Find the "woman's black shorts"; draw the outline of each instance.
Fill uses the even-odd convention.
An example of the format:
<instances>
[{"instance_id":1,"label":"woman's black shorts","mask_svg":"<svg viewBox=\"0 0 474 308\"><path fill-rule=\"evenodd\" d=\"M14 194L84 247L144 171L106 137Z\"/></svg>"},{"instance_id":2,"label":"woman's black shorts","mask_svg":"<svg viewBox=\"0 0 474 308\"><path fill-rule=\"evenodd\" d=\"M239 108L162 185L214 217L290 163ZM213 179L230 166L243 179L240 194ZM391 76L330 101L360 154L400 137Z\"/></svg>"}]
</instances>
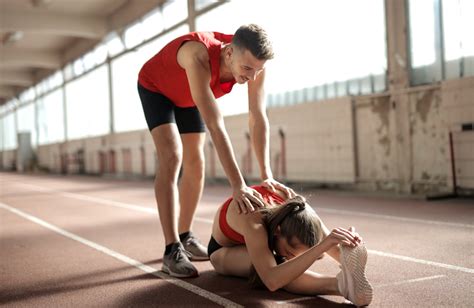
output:
<instances>
[{"instance_id":1,"label":"woman's black shorts","mask_svg":"<svg viewBox=\"0 0 474 308\"><path fill-rule=\"evenodd\" d=\"M210 240L208 244L208 255L209 257L216 251L223 247L211 236Z\"/></svg>"},{"instance_id":2,"label":"woman's black shorts","mask_svg":"<svg viewBox=\"0 0 474 308\"><path fill-rule=\"evenodd\" d=\"M205 132L205 125L196 106L187 108L181 108L174 105L172 101L165 96L159 93L150 91L142 86L138 82L138 91L147 123L148 127L150 131L156 127L163 124L174 123L177 125L180 134L191 133L200 133Z\"/></svg>"}]
</instances>

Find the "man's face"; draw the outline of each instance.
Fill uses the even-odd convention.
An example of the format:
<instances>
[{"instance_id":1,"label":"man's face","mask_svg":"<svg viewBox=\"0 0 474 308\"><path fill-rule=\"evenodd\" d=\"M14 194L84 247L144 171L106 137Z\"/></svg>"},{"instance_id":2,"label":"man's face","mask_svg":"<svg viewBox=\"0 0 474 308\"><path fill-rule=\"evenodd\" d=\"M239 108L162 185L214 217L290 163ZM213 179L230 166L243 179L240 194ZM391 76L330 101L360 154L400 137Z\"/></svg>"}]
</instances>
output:
<instances>
[{"instance_id":1,"label":"man's face","mask_svg":"<svg viewBox=\"0 0 474 308\"><path fill-rule=\"evenodd\" d=\"M259 60L251 54L249 50L237 48L238 47L233 46L230 55L230 68L233 76L237 83L243 84L250 80L256 80L257 75L263 71L266 60Z\"/></svg>"}]
</instances>

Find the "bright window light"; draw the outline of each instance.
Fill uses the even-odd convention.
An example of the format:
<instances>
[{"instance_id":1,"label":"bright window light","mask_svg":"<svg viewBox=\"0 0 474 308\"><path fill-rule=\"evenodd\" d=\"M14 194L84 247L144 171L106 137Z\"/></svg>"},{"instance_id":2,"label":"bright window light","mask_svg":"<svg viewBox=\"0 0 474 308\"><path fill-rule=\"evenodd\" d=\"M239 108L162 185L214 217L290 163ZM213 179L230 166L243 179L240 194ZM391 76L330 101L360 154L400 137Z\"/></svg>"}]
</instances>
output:
<instances>
[{"instance_id":1,"label":"bright window light","mask_svg":"<svg viewBox=\"0 0 474 308\"><path fill-rule=\"evenodd\" d=\"M111 32L105 39L105 45L106 45L109 56L112 57L120 53L125 50L125 48L121 39L115 32Z\"/></svg>"},{"instance_id":2,"label":"bright window light","mask_svg":"<svg viewBox=\"0 0 474 308\"><path fill-rule=\"evenodd\" d=\"M34 100L35 96L35 93L34 88L29 88L21 93L19 97L21 102L23 103L28 102Z\"/></svg>"},{"instance_id":3,"label":"bright window light","mask_svg":"<svg viewBox=\"0 0 474 308\"><path fill-rule=\"evenodd\" d=\"M101 135L109 133L110 123L109 118L110 102L109 97L108 74L108 70L106 65L102 65L94 70L67 84L65 88L66 93L67 111L68 138L73 139Z\"/></svg>"},{"instance_id":4,"label":"bright window light","mask_svg":"<svg viewBox=\"0 0 474 308\"><path fill-rule=\"evenodd\" d=\"M63 70L65 80L68 81L74 77L74 74L73 65L70 63L66 65Z\"/></svg>"},{"instance_id":5,"label":"bright window light","mask_svg":"<svg viewBox=\"0 0 474 308\"><path fill-rule=\"evenodd\" d=\"M161 10L155 10L143 18L142 23L142 34L144 38L144 39L148 39L156 35L164 30L164 21Z\"/></svg>"},{"instance_id":6,"label":"bright window light","mask_svg":"<svg viewBox=\"0 0 474 308\"><path fill-rule=\"evenodd\" d=\"M187 0L177 0L173 1L169 1L164 4L163 9L163 16L164 20L165 28L169 28L182 21L186 19L188 15Z\"/></svg>"},{"instance_id":7,"label":"bright window light","mask_svg":"<svg viewBox=\"0 0 474 308\"><path fill-rule=\"evenodd\" d=\"M409 13L411 56L412 67L426 66L434 63L436 59L435 48L435 13L433 0L409 0Z\"/></svg>"},{"instance_id":8,"label":"bright window light","mask_svg":"<svg viewBox=\"0 0 474 308\"><path fill-rule=\"evenodd\" d=\"M77 76L81 75L85 70L84 67L82 58L75 60L73 64L74 75Z\"/></svg>"},{"instance_id":9,"label":"bright window light","mask_svg":"<svg viewBox=\"0 0 474 308\"><path fill-rule=\"evenodd\" d=\"M125 47L129 49L134 47L141 43L144 39L143 28L141 21L131 26L126 29L124 35Z\"/></svg>"},{"instance_id":10,"label":"bright window light","mask_svg":"<svg viewBox=\"0 0 474 308\"><path fill-rule=\"evenodd\" d=\"M451 0L442 2L443 14L445 57L446 60L452 60L464 57L474 56L474 36L473 32L474 26L474 1L468 0L461 0L455 1Z\"/></svg>"},{"instance_id":11,"label":"bright window light","mask_svg":"<svg viewBox=\"0 0 474 308\"><path fill-rule=\"evenodd\" d=\"M242 0L228 2L197 18L197 31L215 31L233 34L242 24L257 23L265 29L273 43L275 58L267 63L266 88L267 94L297 90L335 82L364 77L371 74L385 76L387 64L386 53L385 12L383 0L365 0L299 1L297 5L290 5L283 1L262 0L258 1ZM271 14L261 14L267 10L271 6ZM294 99L300 99L297 94ZM275 97L276 103L280 99Z\"/></svg>"},{"instance_id":12,"label":"bright window light","mask_svg":"<svg viewBox=\"0 0 474 308\"><path fill-rule=\"evenodd\" d=\"M46 95L41 99L37 101L38 112L39 144L48 144L63 141L65 137L64 134L65 130L64 129L63 94L62 89L58 89Z\"/></svg>"}]
</instances>

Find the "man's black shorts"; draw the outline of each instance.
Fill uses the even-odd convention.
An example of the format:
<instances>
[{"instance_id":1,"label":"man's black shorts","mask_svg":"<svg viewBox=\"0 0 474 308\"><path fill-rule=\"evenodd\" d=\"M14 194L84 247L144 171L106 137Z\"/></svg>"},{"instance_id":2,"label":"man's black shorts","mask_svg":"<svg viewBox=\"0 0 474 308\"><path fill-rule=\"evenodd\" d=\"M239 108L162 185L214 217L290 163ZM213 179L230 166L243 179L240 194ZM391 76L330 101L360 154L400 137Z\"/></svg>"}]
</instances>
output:
<instances>
[{"instance_id":1,"label":"man's black shorts","mask_svg":"<svg viewBox=\"0 0 474 308\"><path fill-rule=\"evenodd\" d=\"M200 133L205 132L205 125L196 106L187 108L181 108L174 105L172 101L165 96L159 93L150 91L142 86L138 82L138 91L147 123L148 127L150 131L156 127L163 124L174 123L177 125L180 134L191 133Z\"/></svg>"}]
</instances>

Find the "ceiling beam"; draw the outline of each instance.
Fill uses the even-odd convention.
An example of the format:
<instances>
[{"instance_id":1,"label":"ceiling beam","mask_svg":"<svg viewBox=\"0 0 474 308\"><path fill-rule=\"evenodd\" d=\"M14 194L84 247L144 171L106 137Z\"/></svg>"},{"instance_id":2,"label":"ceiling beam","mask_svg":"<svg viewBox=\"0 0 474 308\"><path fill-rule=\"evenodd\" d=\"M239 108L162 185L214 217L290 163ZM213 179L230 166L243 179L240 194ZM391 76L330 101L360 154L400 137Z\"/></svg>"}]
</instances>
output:
<instances>
[{"instance_id":1,"label":"ceiling beam","mask_svg":"<svg viewBox=\"0 0 474 308\"><path fill-rule=\"evenodd\" d=\"M59 69L61 66L61 59L59 55L52 52L39 51L12 49L2 48L0 51L0 68L4 69L5 68L7 69L25 67L32 67L52 69Z\"/></svg>"},{"instance_id":2,"label":"ceiling beam","mask_svg":"<svg viewBox=\"0 0 474 308\"><path fill-rule=\"evenodd\" d=\"M29 86L33 85L34 81L35 81L32 75L28 73L23 72L11 71L12 72L7 71L3 71L1 72L0 73L0 85L10 85L25 86Z\"/></svg>"},{"instance_id":3,"label":"ceiling beam","mask_svg":"<svg viewBox=\"0 0 474 308\"><path fill-rule=\"evenodd\" d=\"M30 33L42 33L96 39L103 37L107 32L107 24L103 19L94 17L83 17L46 12L16 11L2 11L0 21L0 28L3 32L14 31L22 31Z\"/></svg>"},{"instance_id":4,"label":"ceiling beam","mask_svg":"<svg viewBox=\"0 0 474 308\"><path fill-rule=\"evenodd\" d=\"M0 86L0 97L5 98L9 98L14 96L15 94L14 88L10 87L2 86Z\"/></svg>"},{"instance_id":5,"label":"ceiling beam","mask_svg":"<svg viewBox=\"0 0 474 308\"><path fill-rule=\"evenodd\" d=\"M116 30L122 28L126 25L135 21L140 17L154 9L160 6L168 0L159 0L137 1L130 1L130 0L126 2L120 8L109 17L109 27Z\"/></svg>"}]
</instances>

